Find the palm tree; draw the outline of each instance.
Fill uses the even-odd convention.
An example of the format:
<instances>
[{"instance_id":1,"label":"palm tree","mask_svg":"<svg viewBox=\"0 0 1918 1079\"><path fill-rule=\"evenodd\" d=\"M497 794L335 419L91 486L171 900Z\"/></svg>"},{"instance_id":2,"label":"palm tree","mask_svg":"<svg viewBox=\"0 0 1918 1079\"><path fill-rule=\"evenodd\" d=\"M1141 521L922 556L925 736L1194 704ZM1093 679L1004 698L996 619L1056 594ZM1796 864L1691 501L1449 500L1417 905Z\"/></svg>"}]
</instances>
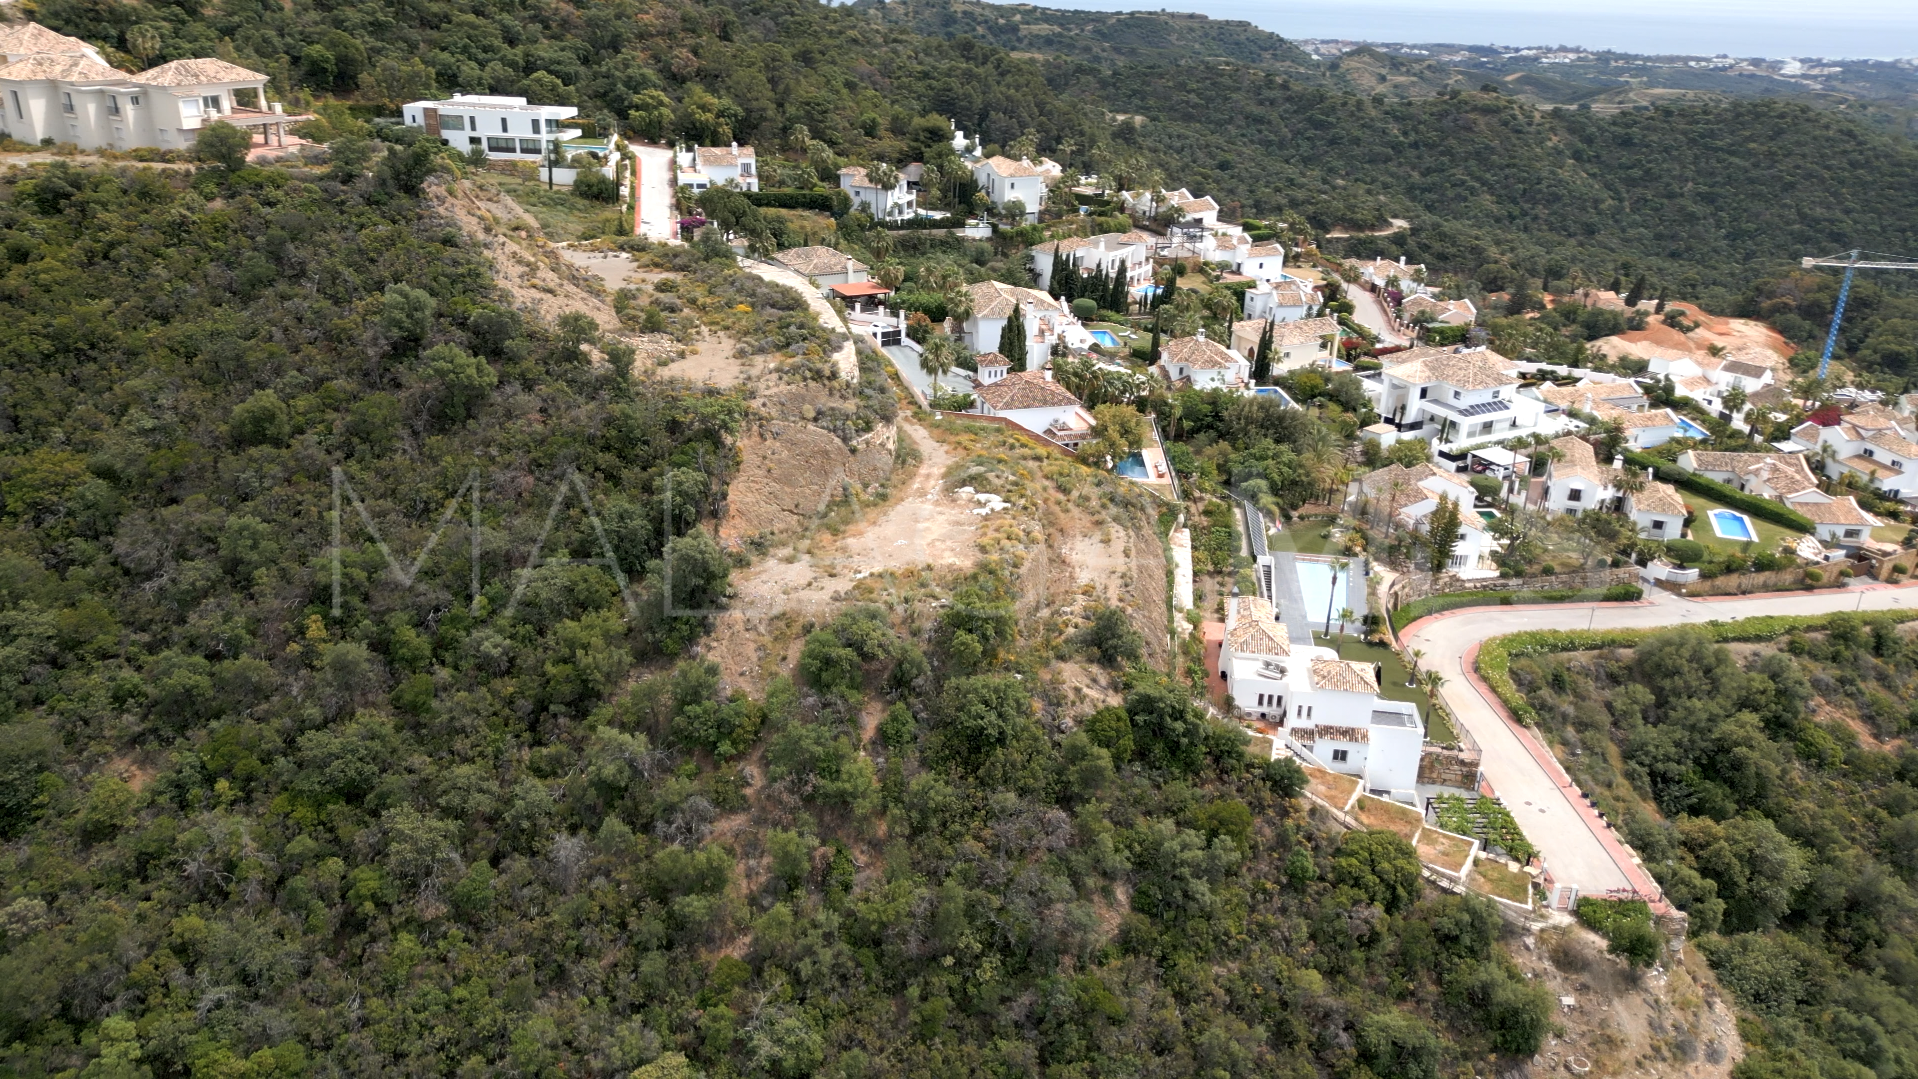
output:
<instances>
[{"instance_id":1,"label":"palm tree","mask_svg":"<svg viewBox=\"0 0 1918 1079\"><path fill-rule=\"evenodd\" d=\"M1346 624L1356 619L1355 613L1350 607L1341 608L1338 614L1339 623L1338 638L1338 647L1342 648L1343 637Z\"/></svg>"},{"instance_id":2,"label":"palm tree","mask_svg":"<svg viewBox=\"0 0 1918 1079\"><path fill-rule=\"evenodd\" d=\"M876 281L888 289L896 291L904 281L906 271L903 265L895 261L889 261L879 264L873 271L873 276Z\"/></svg>"},{"instance_id":3,"label":"palm tree","mask_svg":"<svg viewBox=\"0 0 1918 1079\"><path fill-rule=\"evenodd\" d=\"M1332 631L1331 624L1333 616L1333 603L1337 594L1339 577L1343 573L1347 574L1349 579L1349 561L1342 559L1332 561L1332 586L1328 596L1328 604L1326 618L1326 635L1330 636Z\"/></svg>"},{"instance_id":4,"label":"palm tree","mask_svg":"<svg viewBox=\"0 0 1918 1079\"><path fill-rule=\"evenodd\" d=\"M1748 395L1741 386L1734 385L1721 396L1730 421L1736 423L1739 415L1749 400Z\"/></svg>"},{"instance_id":5,"label":"palm tree","mask_svg":"<svg viewBox=\"0 0 1918 1079\"><path fill-rule=\"evenodd\" d=\"M1407 688L1412 688L1418 685L1420 680L1420 670L1419 666L1426 654L1422 649L1410 649L1408 656L1408 679L1405 684Z\"/></svg>"},{"instance_id":6,"label":"palm tree","mask_svg":"<svg viewBox=\"0 0 1918 1079\"><path fill-rule=\"evenodd\" d=\"M933 396L937 396L941 390L939 379L955 368L960 345L956 339L944 334L935 334L928 338L922 352L921 365L933 378Z\"/></svg>"},{"instance_id":7,"label":"palm tree","mask_svg":"<svg viewBox=\"0 0 1918 1079\"><path fill-rule=\"evenodd\" d=\"M964 286L954 286L947 291L945 299L947 315L953 327L954 335L963 334L965 322L974 314L971 293Z\"/></svg>"},{"instance_id":8,"label":"palm tree","mask_svg":"<svg viewBox=\"0 0 1918 1079\"><path fill-rule=\"evenodd\" d=\"M1435 670L1428 670L1423 673L1423 682L1429 696L1436 700L1440 689L1447 681L1444 675Z\"/></svg>"}]
</instances>

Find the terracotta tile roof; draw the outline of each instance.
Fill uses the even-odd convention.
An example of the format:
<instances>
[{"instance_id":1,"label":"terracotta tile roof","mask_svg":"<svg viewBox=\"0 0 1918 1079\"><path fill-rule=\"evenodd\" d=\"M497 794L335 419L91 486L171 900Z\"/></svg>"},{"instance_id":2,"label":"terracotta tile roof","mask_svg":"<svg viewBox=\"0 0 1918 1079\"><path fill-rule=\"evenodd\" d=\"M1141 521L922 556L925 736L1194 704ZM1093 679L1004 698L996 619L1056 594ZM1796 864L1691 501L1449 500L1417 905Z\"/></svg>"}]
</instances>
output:
<instances>
[{"instance_id":1,"label":"terracotta tile roof","mask_svg":"<svg viewBox=\"0 0 1918 1079\"><path fill-rule=\"evenodd\" d=\"M1310 665L1310 674L1314 689L1376 694L1379 690L1374 666L1370 664L1332 659L1314 659Z\"/></svg>"},{"instance_id":2,"label":"terracotta tile roof","mask_svg":"<svg viewBox=\"0 0 1918 1079\"><path fill-rule=\"evenodd\" d=\"M978 367L982 370L994 367L1009 367L1011 361L1001 353L994 352L979 353L974 357Z\"/></svg>"},{"instance_id":3,"label":"terracotta tile roof","mask_svg":"<svg viewBox=\"0 0 1918 1079\"><path fill-rule=\"evenodd\" d=\"M1634 511L1669 515L1682 516L1687 512L1686 506L1678 492L1671 484L1651 480L1642 490L1629 496Z\"/></svg>"},{"instance_id":4,"label":"terracotta tile roof","mask_svg":"<svg viewBox=\"0 0 1918 1079\"><path fill-rule=\"evenodd\" d=\"M1743 478L1759 480L1783 499L1817 487L1816 480L1802 455L1793 453L1746 453L1703 451L1691 451L1690 459L1698 471L1725 472Z\"/></svg>"},{"instance_id":5,"label":"terracotta tile roof","mask_svg":"<svg viewBox=\"0 0 1918 1079\"><path fill-rule=\"evenodd\" d=\"M1161 363L1183 364L1193 368L1205 370L1223 370L1235 367L1240 361L1227 349L1217 342L1201 336L1172 339L1164 343L1161 349Z\"/></svg>"},{"instance_id":6,"label":"terracotta tile roof","mask_svg":"<svg viewBox=\"0 0 1918 1079\"><path fill-rule=\"evenodd\" d=\"M1911 458L1918 458L1918 445L1893 431L1879 431L1869 435L1864 439L1868 444Z\"/></svg>"},{"instance_id":7,"label":"terracotta tile roof","mask_svg":"<svg viewBox=\"0 0 1918 1079\"><path fill-rule=\"evenodd\" d=\"M729 147L695 147L695 162L701 166L713 165L720 166L737 165L746 159L757 159L753 146L743 146Z\"/></svg>"},{"instance_id":8,"label":"terracotta tile roof","mask_svg":"<svg viewBox=\"0 0 1918 1079\"><path fill-rule=\"evenodd\" d=\"M1639 390L1630 383L1592 384L1567 386L1549 385L1540 385L1533 391L1542 399L1562 407L1576 408L1585 411L1592 411L1603 402L1628 399L1639 400L1642 396ZM1586 399L1591 398L1589 406Z\"/></svg>"},{"instance_id":9,"label":"terracotta tile roof","mask_svg":"<svg viewBox=\"0 0 1918 1079\"><path fill-rule=\"evenodd\" d=\"M1601 420L1613 422L1626 429L1642 429L1678 426L1678 418L1674 412L1664 408L1635 411L1620 408L1600 400L1593 413Z\"/></svg>"},{"instance_id":10,"label":"terracotta tile roof","mask_svg":"<svg viewBox=\"0 0 1918 1079\"><path fill-rule=\"evenodd\" d=\"M1696 375L1674 381L1674 388L1687 395L1709 392L1715 388L1716 384L1708 377L1704 375Z\"/></svg>"},{"instance_id":11,"label":"terracotta tile roof","mask_svg":"<svg viewBox=\"0 0 1918 1079\"><path fill-rule=\"evenodd\" d=\"M1284 246L1276 242L1266 242L1262 243L1254 243L1245 254L1245 257L1267 257L1284 254Z\"/></svg>"},{"instance_id":12,"label":"terracotta tile roof","mask_svg":"<svg viewBox=\"0 0 1918 1079\"><path fill-rule=\"evenodd\" d=\"M1260 596L1236 597L1228 601L1230 626L1227 632L1227 640L1234 652L1252 655L1290 656L1289 634L1283 625L1275 621L1271 604Z\"/></svg>"},{"instance_id":13,"label":"terracotta tile roof","mask_svg":"<svg viewBox=\"0 0 1918 1079\"><path fill-rule=\"evenodd\" d=\"M1156 243L1159 238L1136 229L1127 231L1120 236L1120 242L1127 244L1140 244L1151 245Z\"/></svg>"},{"instance_id":14,"label":"terracotta tile roof","mask_svg":"<svg viewBox=\"0 0 1918 1079\"><path fill-rule=\"evenodd\" d=\"M981 163L1003 177L1035 177L1041 175L1040 170L1027 161L1014 161L1003 156L994 156Z\"/></svg>"},{"instance_id":15,"label":"terracotta tile roof","mask_svg":"<svg viewBox=\"0 0 1918 1079\"><path fill-rule=\"evenodd\" d=\"M1617 476L1614 470L1598 463L1593 448L1583 440L1574 436L1564 436L1550 442L1549 446L1559 450L1563 456L1549 464L1549 471L1552 477L1576 477L1586 479L1602 486L1610 486Z\"/></svg>"},{"instance_id":16,"label":"terracotta tile roof","mask_svg":"<svg viewBox=\"0 0 1918 1079\"><path fill-rule=\"evenodd\" d=\"M1067 237L1040 244L1033 248L1034 251L1055 254L1071 252L1092 245L1093 241L1083 237Z\"/></svg>"},{"instance_id":17,"label":"terracotta tile roof","mask_svg":"<svg viewBox=\"0 0 1918 1079\"><path fill-rule=\"evenodd\" d=\"M1274 304L1280 306L1302 306L1312 302L1312 296L1307 290L1296 284L1273 285L1271 290Z\"/></svg>"},{"instance_id":18,"label":"terracotta tile roof","mask_svg":"<svg viewBox=\"0 0 1918 1079\"><path fill-rule=\"evenodd\" d=\"M1904 418L1881 405L1873 403L1860 406L1842 415L1843 421L1861 429L1878 430L1898 426Z\"/></svg>"},{"instance_id":19,"label":"terracotta tile roof","mask_svg":"<svg viewBox=\"0 0 1918 1079\"><path fill-rule=\"evenodd\" d=\"M1477 390L1517 384L1518 380L1512 362L1489 349L1460 353L1443 353L1399 364L1386 369L1391 375L1413 384L1442 383L1461 390Z\"/></svg>"},{"instance_id":20,"label":"terracotta tile roof","mask_svg":"<svg viewBox=\"0 0 1918 1079\"><path fill-rule=\"evenodd\" d=\"M1271 603L1259 595L1233 597L1227 600L1230 610L1239 617L1255 617L1271 620L1275 619L1275 610Z\"/></svg>"},{"instance_id":21,"label":"terracotta tile roof","mask_svg":"<svg viewBox=\"0 0 1918 1079\"><path fill-rule=\"evenodd\" d=\"M74 82L127 81L135 77L84 56L47 54L29 55L0 68L0 79L19 81L41 79L50 79Z\"/></svg>"},{"instance_id":22,"label":"terracotta tile roof","mask_svg":"<svg viewBox=\"0 0 1918 1079\"><path fill-rule=\"evenodd\" d=\"M1189 214L1194 216L1206 212L1217 211L1220 207L1210 196L1206 196L1177 203L1179 208Z\"/></svg>"},{"instance_id":23,"label":"terracotta tile roof","mask_svg":"<svg viewBox=\"0 0 1918 1079\"><path fill-rule=\"evenodd\" d=\"M1081 402L1073 394L1058 384L1046 378L1041 371L1014 372L1000 381L978 388L975 392L980 400L998 412L1022 409L1078 406Z\"/></svg>"},{"instance_id":24,"label":"terracotta tile roof","mask_svg":"<svg viewBox=\"0 0 1918 1079\"><path fill-rule=\"evenodd\" d=\"M846 273L852 270L866 270L866 265L835 249L823 245L790 249L779 252L774 256L776 261L797 273L810 277Z\"/></svg>"},{"instance_id":25,"label":"terracotta tile roof","mask_svg":"<svg viewBox=\"0 0 1918 1079\"><path fill-rule=\"evenodd\" d=\"M33 21L17 26L0 27L0 53L22 56L30 54L85 55L96 52L91 44L81 39L60 34Z\"/></svg>"},{"instance_id":26,"label":"terracotta tile roof","mask_svg":"<svg viewBox=\"0 0 1918 1079\"><path fill-rule=\"evenodd\" d=\"M1741 360L1727 359L1721 365L1720 370L1724 373L1754 379L1761 378L1771 370L1767 367Z\"/></svg>"},{"instance_id":27,"label":"terracotta tile roof","mask_svg":"<svg viewBox=\"0 0 1918 1079\"><path fill-rule=\"evenodd\" d=\"M214 58L176 60L137 74L134 78L142 84L155 87L188 86L234 82L265 81L269 76Z\"/></svg>"},{"instance_id":28,"label":"terracotta tile roof","mask_svg":"<svg viewBox=\"0 0 1918 1079\"><path fill-rule=\"evenodd\" d=\"M1400 352L1389 353L1379 358L1385 370L1390 370L1401 365L1425 359L1439 357L1452 354L1452 349L1423 345L1413 347Z\"/></svg>"},{"instance_id":29,"label":"terracotta tile roof","mask_svg":"<svg viewBox=\"0 0 1918 1079\"><path fill-rule=\"evenodd\" d=\"M1395 516L1405 507L1434 496L1423 485L1430 480L1437 479L1457 487L1454 497L1464 499L1463 505L1469 507L1474 492L1465 478L1427 462L1409 467L1392 464L1366 474L1360 481L1362 490L1372 502L1374 511L1388 517Z\"/></svg>"},{"instance_id":30,"label":"terracotta tile roof","mask_svg":"<svg viewBox=\"0 0 1918 1079\"><path fill-rule=\"evenodd\" d=\"M1065 306L1043 291L1015 286L995 281L984 281L965 286L972 300L974 317L982 319L1008 318L1015 302L1021 304L1030 303L1037 308L1062 313L1066 311Z\"/></svg>"},{"instance_id":31,"label":"terracotta tile roof","mask_svg":"<svg viewBox=\"0 0 1918 1079\"><path fill-rule=\"evenodd\" d=\"M1881 522L1861 509L1853 496L1845 496L1829 502L1821 503L1797 503L1794 507L1803 515L1817 524L1875 526Z\"/></svg>"},{"instance_id":32,"label":"terracotta tile roof","mask_svg":"<svg viewBox=\"0 0 1918 1079\"><path fill-rule=\"evenodd\" d=\"M1336 318L1327 317L1276 323L1273 332L1273 342L1275 346L1302 344L1338 332L1339 326Z\"/></svg>"}]
</instances>

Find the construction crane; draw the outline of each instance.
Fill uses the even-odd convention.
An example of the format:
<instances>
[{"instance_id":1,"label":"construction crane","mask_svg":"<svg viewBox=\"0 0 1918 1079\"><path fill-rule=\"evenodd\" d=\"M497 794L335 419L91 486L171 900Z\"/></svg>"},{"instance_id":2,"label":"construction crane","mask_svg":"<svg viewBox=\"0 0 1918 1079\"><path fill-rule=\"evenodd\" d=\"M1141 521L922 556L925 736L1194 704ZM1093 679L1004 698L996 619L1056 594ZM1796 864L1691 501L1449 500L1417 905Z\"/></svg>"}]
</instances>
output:
<instances>
[{"instance_id":1,"label":"construction crane","mask_svg":"<svg viewBox=\"0 0 1918 1079\"><path fill-rule=\"evenodd\" d=\"M1821 258L1806 257L1801 260L1802 266L1807 269L1817 266L1844 266L1846 270L1817 372L1819 380L1826 377L1839 332L1854 274L1857 269L1918 270L1918 260L1880 252L1870 252L1854 249L1849 253ZM1878 255L1885 261L1863 261L1863 255Z\"/></svg>"}]
</instances>

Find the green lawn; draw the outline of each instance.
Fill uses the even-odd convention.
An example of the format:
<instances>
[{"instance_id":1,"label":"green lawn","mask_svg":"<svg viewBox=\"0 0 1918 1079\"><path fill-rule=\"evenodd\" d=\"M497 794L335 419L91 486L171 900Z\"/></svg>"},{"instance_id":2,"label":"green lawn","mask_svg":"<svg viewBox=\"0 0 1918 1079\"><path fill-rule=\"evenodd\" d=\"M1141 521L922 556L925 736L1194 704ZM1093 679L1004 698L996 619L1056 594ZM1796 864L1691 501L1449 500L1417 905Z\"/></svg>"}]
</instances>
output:
<instances>
[{"instance_id":1,"label":"green lawn","mask_svg":"<svg viewBox=\"0 0 1918 1079\"><path fill-rule=\"evenodd\" d=\"M1877 527L1872 530L1872 538L1881 542L1896 544L1901 544L1912 526L1902 523L1892 523Z\"/></svg>"},{"instance_id":2,"label":"green lawn","mask_svg":"<svg viewBox=\"0 0 1918 1079\"><path fill-rule=\"evenodd\" d=\"M1280 531L1270 537L1267 544L1270 550L1319 555L1338 552L1333 548L1333 541L1319 535L1330 529L1335 522L1323 520L1302 520L1285 524Z\"/></svg>"},{"instance_id":3,"label":"green lawn","mask_svg":"<svg viewBox=\"0 0 1918 1079\"><path fill-rule=\"evenodd\" d=\"M1697 515L1691 530L1691 538L1711 548L1728 552L1748 550L1752 554L1777 550L1782 541L1796 542L1801 533L1746 514L1758 532L1758 539L1750 544L1718 537L1707 515L1711 510L1721 508L1735 509L1693 492L1681 489L1679 493L1682 500L1696 511Z\"/></svg>"}]
</instances>

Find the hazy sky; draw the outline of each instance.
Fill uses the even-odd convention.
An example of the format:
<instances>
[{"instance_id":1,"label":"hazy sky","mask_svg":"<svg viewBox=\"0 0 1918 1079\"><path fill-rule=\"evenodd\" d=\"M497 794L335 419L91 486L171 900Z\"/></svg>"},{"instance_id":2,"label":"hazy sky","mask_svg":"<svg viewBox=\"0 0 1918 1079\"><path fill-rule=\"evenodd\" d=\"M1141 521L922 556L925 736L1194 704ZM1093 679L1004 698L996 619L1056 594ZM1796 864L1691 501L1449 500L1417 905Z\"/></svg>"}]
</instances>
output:
<instances>
[{"instance_id":1,"label":"hazy sky","mask_svg":"<svg viewBox=\"0 0 1918 1079\"><path fill-rule=\"evenodd\" d=\"M1674 52L1705 55L1889 58L1918 56L1918 3L1911 0L1862 0L1830 5L1774 0L1623 0L1604 6L1585 4L1567 10L1518 0L1453 0L1429 5L1387 0L1162 0L1157 4L1102 0L1034 0L1042 6L1103 10L1135 10L1149 7L1200 12L1216 18L1242 19L1288 37L1510 45L1571 45L1644 53Z\"/></svg>"}]
</instances>

